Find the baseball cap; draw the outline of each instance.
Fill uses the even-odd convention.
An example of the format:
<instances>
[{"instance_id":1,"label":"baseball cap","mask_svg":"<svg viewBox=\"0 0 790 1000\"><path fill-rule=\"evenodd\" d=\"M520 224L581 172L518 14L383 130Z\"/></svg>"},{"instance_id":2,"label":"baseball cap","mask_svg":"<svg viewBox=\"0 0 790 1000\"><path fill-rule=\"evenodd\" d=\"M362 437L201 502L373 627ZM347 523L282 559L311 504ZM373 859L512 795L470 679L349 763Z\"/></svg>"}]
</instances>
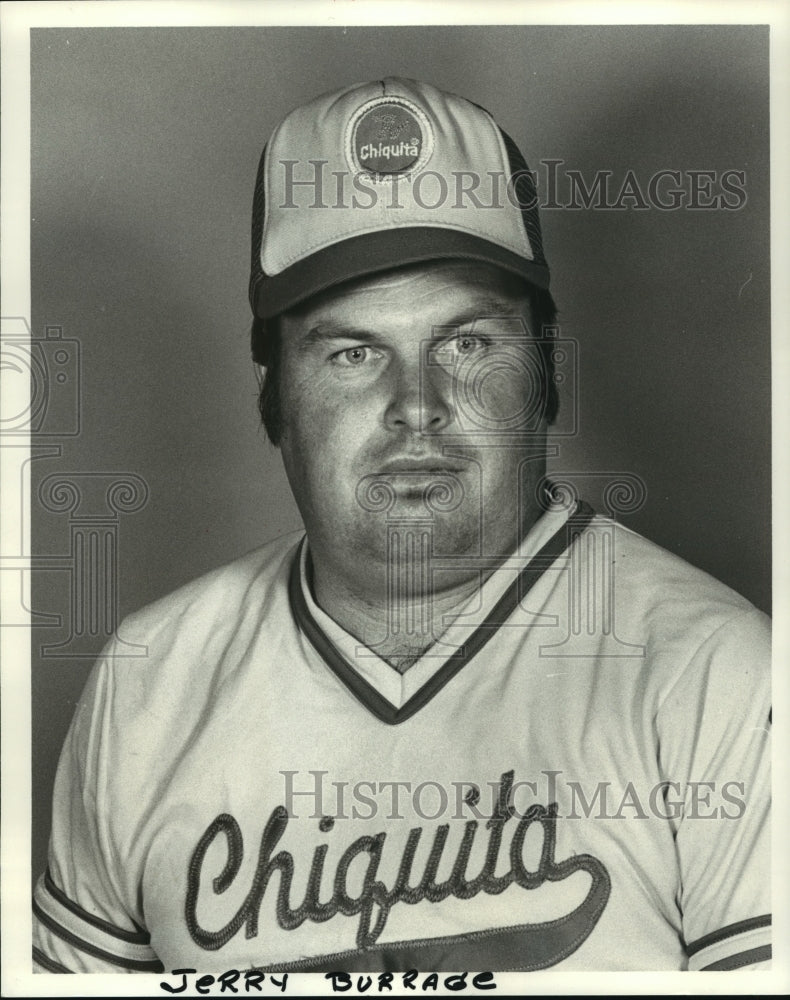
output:
<instances>
[{"instance_id":1,"label":"baseball cap","mask_svg":"<svg viewBox=\"0 0 790 1000\"><path fill-rule=\"evenodd\" d=\"M250 300L255 317L269 319L340 283L399 266L443 259L477 260L503 268L543 288L549 288L549 271L543 251L534 180L519 149L485 109L463 98L416 80L391 77L327 93L292 111L274 131L261 156L253 204Z\"/></svg>"}]
</instances>

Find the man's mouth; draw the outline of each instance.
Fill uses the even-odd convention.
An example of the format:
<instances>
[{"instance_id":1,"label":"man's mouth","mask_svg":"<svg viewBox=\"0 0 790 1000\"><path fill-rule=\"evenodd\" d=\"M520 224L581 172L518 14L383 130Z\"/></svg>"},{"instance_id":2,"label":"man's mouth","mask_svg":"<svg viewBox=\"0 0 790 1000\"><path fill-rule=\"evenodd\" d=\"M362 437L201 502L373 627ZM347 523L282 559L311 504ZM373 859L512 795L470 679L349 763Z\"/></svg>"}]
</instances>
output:
<instances>
[{"instance_id":1,"label":"man's mouth","mask_svg":"<svg viewBox=\"0 0 790 1000\"><path fill-rule=\"evenodd\" d=\"M385 463L379 470L379 475L411 474L432 475L455 475L462 471L463 463L458 460L449 460L434 456L426 457L404 457L391 460Z\"/></svg>"},{"instance_id":2,"label":"man's mouth","mask_svg":"<svg viewBox=\"0 0 790 1000\"><path fill-rule=\"evenodd\" d=\"M364 510L380 513L391 508L397 502L418 502L432 512L445 514L455 509L460 503L466 493L463 474L466 464L462 459L432 455L403 455L382 462L377 471L363 477L357 485L357 499Z\"/></svg>"}]
</instances>

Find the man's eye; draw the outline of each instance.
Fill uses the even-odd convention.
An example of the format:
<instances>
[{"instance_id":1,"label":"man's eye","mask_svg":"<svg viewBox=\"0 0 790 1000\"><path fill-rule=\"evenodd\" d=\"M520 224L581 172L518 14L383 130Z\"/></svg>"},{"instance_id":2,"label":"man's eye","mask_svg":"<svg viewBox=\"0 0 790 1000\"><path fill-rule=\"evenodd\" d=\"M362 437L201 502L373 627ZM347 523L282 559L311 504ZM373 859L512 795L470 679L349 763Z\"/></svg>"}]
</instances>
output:
<instances>
[{"instance_id":1,"label":"man's eye","mask_svg":"<svg viewBox=\"0 0 790 1000\"><path fill-rule=\"evenodd\" d=\"M373 351L371 348L363 346L350 347L331 356L331 360L336 364L347 367L357 367L363 365L378 356L378 352Z\"/></svg>"},{"instance_id":2,"label":"man's eye","mask_svg":"<svg viewBox=\"0 0 790 1000\"><path fill-rule=\"evenodd\" d=\"M479 336L471 335L464 335L448 339L434 349L433 356L436 363L446 366L453 367L482 349L488 342Z\"/></svg>"},{"instance_id":3,"label":"man's eye","mask_svg":"<svg viewBox=\"0 0 790 1000\"><path fill-rule=\"evenodd\" d=\"M456 353L462 356L470 354L483 347L483 341L478 337L471 335L466 335L454 338L451 343Z\"/></svg>"}]
</instances>

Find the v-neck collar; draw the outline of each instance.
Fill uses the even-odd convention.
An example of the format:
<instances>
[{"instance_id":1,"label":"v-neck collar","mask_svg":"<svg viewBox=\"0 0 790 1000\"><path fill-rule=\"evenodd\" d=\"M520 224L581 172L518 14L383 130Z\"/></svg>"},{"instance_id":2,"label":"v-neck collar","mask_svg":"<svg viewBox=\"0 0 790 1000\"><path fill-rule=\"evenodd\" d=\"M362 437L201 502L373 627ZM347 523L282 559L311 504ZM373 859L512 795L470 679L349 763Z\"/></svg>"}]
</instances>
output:
<instances>
[{"instance_id":1,"label":"v-neck collar","mask_svg":"<svg viewBox=\"0 0 790 1000\"><path fill-rule=\"evenodd\" d=\"M512 613L541 576L584 530L595 513L585 502L580 502L574 511L551 536L497 598L496 591L501 589L502 569L497 570L481 589L493 591L493 605L478 626L463 632L463 642L450 651L437 669L419 670L429 657L436 659L437 646L458 629L452 625L403 677L416 670L428 676L402 705L394 704L364 675L371 672L353 665L338 647L357 642L320 610L310 596L303 568L306 554L306 538L300 543L292 563L289 580L289 595L292 611L299 627L329 668L357 700L382 722L392 725L405 721L426 705L465 666L478 654ZM402 683L402 676L390 667L393 687Z\"/></svg>"}]
</instances>

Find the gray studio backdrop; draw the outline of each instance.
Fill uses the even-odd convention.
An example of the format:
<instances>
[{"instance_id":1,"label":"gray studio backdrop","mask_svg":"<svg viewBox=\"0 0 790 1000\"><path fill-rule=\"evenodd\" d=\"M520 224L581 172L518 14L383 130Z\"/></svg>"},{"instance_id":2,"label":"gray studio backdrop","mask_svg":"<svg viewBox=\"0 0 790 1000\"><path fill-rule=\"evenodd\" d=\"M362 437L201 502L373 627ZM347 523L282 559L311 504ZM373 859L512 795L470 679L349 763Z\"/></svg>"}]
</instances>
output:
<instances>
[{"instance_id":1,"label":"gray studio backdrop","mask_svg":"<svg viewBox=\"0 0 790 1000\"><path fill-rule=\"evenodd\" d=\"M770 482L768 29L759 27L440 27L34 30L32 34L32 328L49 366L48 422L39 427L35 444L44 446L32 463L32 523L35 555L33 661L33 875L45 864L51 790L60 746L89 668L113 620L300 523L278 459L259 426L248 342L248 234L253 183L262 144L281 115L317 93L388 74L419 77L483 104L519 143L545 191L549 159L556 161L556 204L569 204L569 171L578 170L588 186L606 170L614 201L630 169L646 202L624 198L621 209L557 207L544 211L543 225L563 337L578 345L578 369L561 385L566 427L552 469L576 474L582 491L597 505L614 473L646 487L645 499L623 504L622 521L725 581L767 611L770 603ZM687 204L663 211L648 196L649 181L661 170L680 171ZM691 181L689 171L711 171L714 179ZM656 198L671 204L666 176ZM697 183L696 209L688 206L691 183Z\"/></svg>"}]
</instances>

